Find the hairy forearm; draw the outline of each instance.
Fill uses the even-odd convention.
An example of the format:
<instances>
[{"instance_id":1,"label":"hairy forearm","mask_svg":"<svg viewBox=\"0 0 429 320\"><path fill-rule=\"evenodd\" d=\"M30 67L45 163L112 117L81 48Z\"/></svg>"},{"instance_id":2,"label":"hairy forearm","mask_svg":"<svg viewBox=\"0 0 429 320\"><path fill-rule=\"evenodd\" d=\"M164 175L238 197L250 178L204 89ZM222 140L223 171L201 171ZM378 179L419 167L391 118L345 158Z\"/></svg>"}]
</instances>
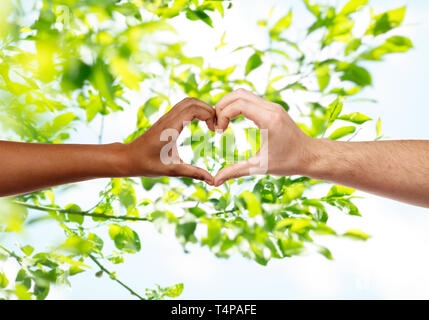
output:
<instances>
[{"instance_id":1,"label":"hairy forearm","mask_svg":"<svg viewBox=\"0 0 429 320\"><path fill-rule=\"evenodd\" d=\"M120 144L96 145L76 145L70 144L64 145L23 143L0 141L0 196L4 196L25 193L45 188L62 184L87 180L97 178L126 176L127 172L124 170L126 167L124 153L124 145Z\"/></svg>"},{"instance_id":2,"label":"hairy forearm","mask_svg":"<svg viewBox=\"0 0 429 320\"><path fill-rule=\"evenodd\" d=\"M300 173L309 177L347 186L382 196L420 206L429 207L429 141L389 141L367 142L338 142L327 140L311 140L308 158Z\"/></svg>"}]
</instances>

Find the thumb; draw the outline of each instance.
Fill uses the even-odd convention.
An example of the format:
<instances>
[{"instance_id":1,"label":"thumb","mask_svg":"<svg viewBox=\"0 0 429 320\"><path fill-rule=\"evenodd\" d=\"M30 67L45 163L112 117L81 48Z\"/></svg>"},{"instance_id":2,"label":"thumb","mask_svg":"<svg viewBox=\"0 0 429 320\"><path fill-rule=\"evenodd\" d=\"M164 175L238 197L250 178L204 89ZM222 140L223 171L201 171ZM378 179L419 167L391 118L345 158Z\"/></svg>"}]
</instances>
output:
<instances>
[{"instance_id":1,"label":"thumb","mask_svg":"<svg viewBox=\"0 0 429 320\"><path fill-rule=\"evenodd\" d=\"M218 172L214 179L214 184L216 187L219 186L228 180L238 178L244 176L249 175L251 165L248 160L246 160L226 167L222 169L222 170Z\"/></svg>"},{"instance_id":2,"label":"thumb","mask_svg":"<svg viewBox=\"0 0 429 320\"><path fill-rule=\"evenodd\" d=\"M209 172L201 168L193 166L189 164L188 164L183 163L176 166L175 170L175 174L176 172L177 176L190 178L203 181L212 186L214 182L212 177Z\"/></svg>"}]
</instances>

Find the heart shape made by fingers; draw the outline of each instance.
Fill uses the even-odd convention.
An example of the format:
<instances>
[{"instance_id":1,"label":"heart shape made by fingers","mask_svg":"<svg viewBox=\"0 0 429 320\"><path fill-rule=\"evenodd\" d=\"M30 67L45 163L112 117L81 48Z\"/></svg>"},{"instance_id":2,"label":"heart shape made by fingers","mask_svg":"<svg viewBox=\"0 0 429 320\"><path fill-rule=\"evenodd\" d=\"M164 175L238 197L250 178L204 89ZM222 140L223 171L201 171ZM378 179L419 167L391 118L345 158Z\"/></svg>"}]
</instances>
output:
<instances>
[{"instance_id":1,"label":"heart shape made by fingers","mask_svg":"<svg viewBox=\"0 0 429 320\"><path fill-rule=\"evenodd\" d=\"M203 180L212 185L218 186L228 180L248 175L265 174L269 171L278 174L283 174L283 159L287 146L283 142L290 136L296 143L291 150L298 148L305 135L292 120L282 106L264 99L248 91L240 89L226 95L213 107L200 100L193 98L186 98L175 106L152 127L148 131L148 136L152 130L158 136L160 144L152 149L158 154L163 172L167 171L169 176L179 176ZM201 168L183 161L179 155L177 147L177 141L182 131L191 123L191 137L183 140L183 146L190 146L195 155L190 161L195 164L201 159L207 170ZM236 139L236 135L229 127L230 122L241 115L254 123L259 129L254 131L243 127L247 139ZM292 130L273 130L274 141L270 138L270 145L268 142L268 128L276 128L287 126ZM270 157L275 156L272 162L280 167L268 168L268 150L269 144L271 150ZM204 121L211 132L205 133L194 119ZM216 131L224 132L219 143L212 143ZM243 149L246 142L250 142L253 153ZM209 172L213 172L217 169L221 170L213 177ZM239 154L238 149L242 149L244 153Z\"/></svg>"},{"instance_id":2,"label":"heart shape made by fingers","mask_svg":"<svg viewBox=\"0 0 429 320\"><path fill-rule=\"evenodd\" d=\"M179 157L188 163L201 168L205 168L210 174L223 172L224 173L239 166L246 166L250 169L243 175L251 174L250 166L249 165L258 153L260 145L260 133L259 129L253 127L249 127L246 122L241 121L234 126L229 126L226 131L216 130L215 132L207 130L197 121L192 121L189 125L185 127L177 141L178 147Z\"/></svg>"},{"instance_id":3,"label":"heart shape made by fingers","mask_svg":"<svg viewBox=\"0 0 429 320\"><path fill-rule=\"evenodd\" d=\"M189 165L196 178L205 176L213 185L218 186L229 180L249 175L268 174L287 176L301 173L305 168L307 162L305 157L312 153L312 139L296 124L282 105L262 98L245 89L240 89L223 96L214 108L197 99L188 100L188 109L177 109L174 118L176 122L184 120L191 121L196 118L205 122L211 131L210 135L213 136L215 131L225 132L221 140L220 154L213 150L210 145L201 141L202 136L200 132L188 142L195 149L205 149L206 159L220 163L220 170L214 177L206 170ZM253 135L253 142L254 152L249 158L249 153L240 156L233 144L237 142L238 147L243 147L244 140L236 141L234 132L228 133L229 123L240 116L253 122L258 128L260 135ZM216 162L210 166L205 165L212 173L215 168ZM180 133L184 127L182 123L180 127ZM195 129L193 134L199 131Z\"/></svg>"}]
</instances>

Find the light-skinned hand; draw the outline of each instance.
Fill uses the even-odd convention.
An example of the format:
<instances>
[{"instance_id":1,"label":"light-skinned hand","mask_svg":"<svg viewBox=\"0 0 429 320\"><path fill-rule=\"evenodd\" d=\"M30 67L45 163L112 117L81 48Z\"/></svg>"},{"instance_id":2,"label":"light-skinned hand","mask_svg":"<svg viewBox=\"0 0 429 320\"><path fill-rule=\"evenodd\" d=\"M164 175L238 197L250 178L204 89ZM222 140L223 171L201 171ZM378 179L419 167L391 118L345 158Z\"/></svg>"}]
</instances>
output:
<instances>
[{"instance_id":1,"label":"light-skinned hand","mask_svg":"<svg viewBox=\"0 0 429 320\"><path fill-rule=\"evenodd\" d=\"M261 129L267 129L268 133L268 142L261 139L261 143L260 150L251 158L245 161L230 165L224 168L215 176L214 181L215 186L219 186L227 180L255 174L268 174L284 176L299 174L306 164L306 158L309 153L310 144L312 139L308 136L300 129L281 105L266 100L244 89L239 89L225 96L215 105L217 120L216 129L222 131L226 130L229 124L230 120L242 115L246 118L251 120ZM268 171L263 171L259 165L265 161L261 158L268 155Z\"/></svg>"}]
</instances>

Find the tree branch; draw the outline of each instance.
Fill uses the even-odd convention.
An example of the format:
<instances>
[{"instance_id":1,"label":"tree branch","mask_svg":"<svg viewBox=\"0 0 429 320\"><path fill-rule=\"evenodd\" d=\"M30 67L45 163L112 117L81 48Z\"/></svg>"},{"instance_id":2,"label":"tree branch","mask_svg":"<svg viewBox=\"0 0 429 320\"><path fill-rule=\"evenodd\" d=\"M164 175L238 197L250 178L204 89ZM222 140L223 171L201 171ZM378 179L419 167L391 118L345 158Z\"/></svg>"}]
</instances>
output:
<instances>
[{"instance_id":1,"label":"tree branch","mask_svg":"<svg viewBox=\"0 0 429 320\"><path fill-rule=\"evenodd\" d=\"M95 258L92 254L88 254L89 258L104 272L110 276L110 278L118 283L124 288L130 292L131 294L135 296L141 300L147 300L141 296L132 289L125 284L123 282L116 278L115 274L111 272L99 262L97 258Z\"/></svg>"},{"instance_id":2,"label":"tree branch","mask_svg":"<svg viewBox=\"0 0 429 320\"><path fill-rule=\"evenodd\" d=\"M79 211L57 208L51 207L31 204L17 200L13 203L24 206L31 209L42 211L54 211L71 215L78 215L98 218L122 220L127 221L151 221L151 219L142 217L120 216L116 216L99 213L94 213L86 211Z\"/></svg>"},{"instance_id":3,"label":"tree branch","mask_svg":"<svg viewBox=\"0 0 429 320\"><path fill-rule=\"evenodd\" d=\"M4 250L9 256L14 258L21 266L22 264L22 258L20 257L12 251L8 250L8 249L1 245L0 244L0 249Z\"/></svg>"},{"instance_id":4,"label":"tree branch","mask_svg":"<svg viewBox=\"0 0 429 320\"><path fill-rule=\"evenodd\" d=\"M221 211L212 213L211 215L218 215L232 213L234 213L238 210L230 209L232 210Z\"/></svg>"}]
</instances>

